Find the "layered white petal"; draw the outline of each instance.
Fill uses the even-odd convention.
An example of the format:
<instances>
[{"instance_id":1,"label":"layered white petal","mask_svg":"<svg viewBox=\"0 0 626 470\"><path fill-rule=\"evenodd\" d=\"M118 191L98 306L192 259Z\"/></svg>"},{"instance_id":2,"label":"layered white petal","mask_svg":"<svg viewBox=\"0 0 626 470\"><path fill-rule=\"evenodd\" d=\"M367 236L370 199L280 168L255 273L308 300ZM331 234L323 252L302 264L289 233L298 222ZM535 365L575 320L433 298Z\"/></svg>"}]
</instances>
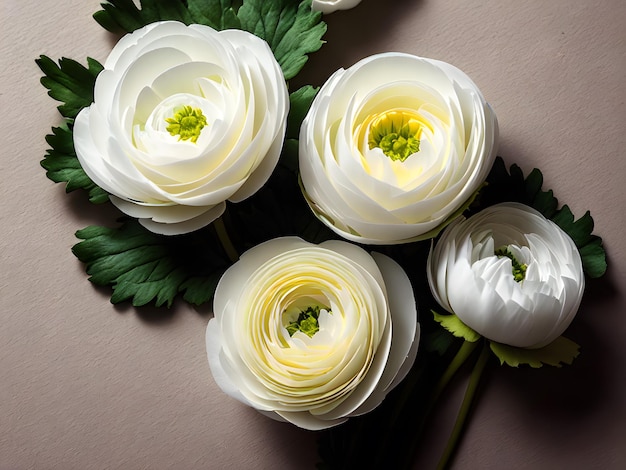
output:
<instances>
[{"instance_id":1,"label":"layered white petal","mask_svg":"<svg viewBox=\"0 0 626 470\"><path fill-rule=\"evenodd\" d=\"M466 220L459 220L447 227L431 251L428 261L428 278L432 293L440 305L448 311L455 314L467 325L490 340L518 347L535 348L545 346L562 334L574 318L581 301L585 283L580 255L572 239L555 224L530 207L516 203L503 203L488 208ZM525 266L524 278L518 282L513 277L513 262L509 257L496 255L495 251L505 248L517 261Z\"/></svg>"},{"instance_id":2,"label":"layered white petal","mask_svg":"<svg viewBox=\"0 0 626 470\"><path fill-rule=\"evenodd\" d=\"M214 317L207 328L207 350L210 366L217 383L226 393L259 410L307 429L321 429L341 423L351 416L364 413L376 407L404 376L414 361L419 337L416 306L410 282L401 267L383 255L372 256L359 247L340 241L330 241L316 246L293 237L275 239L257 246L245 253L224 274L217 287L214 300ZM321 308L318 320L319 330L310 337L301 331L289 334L286 327L303 311L314 304Z\"/></svg>"},{"instance_id":3,"label":"layered white petal","mask_svg":"<svg viewBox=\"0 0 626 470\"><path fill-rule=\"evenodd\" d=\"M302 125L300 135L300 169L305 196L313 212L336 233L352 241L371 244L392 244L412 241L439 226L468 200L485 180L495 158L498 134L497 118L475 85L464 73L447 63L400 53L384 53L365 58L347 70L341 69L331 76L318 93ZM370 148L368 143L375 117L395 112L409 113L422 123L419 150L401 161L390 158L378 147Z\"/></svg>"},{"instance_id":4,"label":"layered white petal","mask_svg":"<svg viewBox=\"0 0 626 470\"><path fill-rule=\"evenodd\" d=\"M312 0L312 10L321 12L325 14L331 13L338 10L345 10L350 9L358 5L362 0Z\"/></svg>"},{"instance_id":5,"label":"layered white petal","mask_svg":"<svg viewBox=\"0 0 626 470\"><path fill-rule=\"evenodd\" d=\"M74 140L77 155L82 166L92 180L115 197L116 205L124 212L139 219L144 226L159 233L176 234L195 230L210 223L222 213L226 200L240 201L252 195L264 185L277 163L283 142L289 105L288 92L280 67L266 42L247 32L230 30L218 32L204 25L187 25L171 21L151 24L122 38L112 51L96 81L93 104L80 112L75 121ZM171 118L184 106L200 111L207 120L194 141L183 139L167 130Z\"/></svg>"}]
</instances>

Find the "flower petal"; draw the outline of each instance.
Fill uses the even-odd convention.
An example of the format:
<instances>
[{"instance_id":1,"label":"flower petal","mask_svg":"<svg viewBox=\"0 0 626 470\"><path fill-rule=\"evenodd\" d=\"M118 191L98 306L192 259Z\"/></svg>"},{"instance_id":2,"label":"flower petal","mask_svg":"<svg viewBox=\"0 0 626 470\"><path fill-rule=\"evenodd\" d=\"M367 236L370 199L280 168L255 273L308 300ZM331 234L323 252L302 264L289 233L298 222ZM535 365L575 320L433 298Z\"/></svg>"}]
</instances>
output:
<instances>
[{"instance_id":1,"label":"flower petal","mask_svg":"<svg viewBox=\"0 0 626 470\"><path fill-rule=\"evenodd\" d=\"M584 288L582 261L574 243L557 225L529 207L516 203L503 203L487 208L466 220L458 221L447 228L429 255L428 278L434 297L447 310L456 314L463 323L490 340L516 347L540 348L553 341L565 331L577 312ZM514 269L520 269L521 280L514 278ZM507 255L495 251L506 249Z\"/></svg>"}]
</instances>

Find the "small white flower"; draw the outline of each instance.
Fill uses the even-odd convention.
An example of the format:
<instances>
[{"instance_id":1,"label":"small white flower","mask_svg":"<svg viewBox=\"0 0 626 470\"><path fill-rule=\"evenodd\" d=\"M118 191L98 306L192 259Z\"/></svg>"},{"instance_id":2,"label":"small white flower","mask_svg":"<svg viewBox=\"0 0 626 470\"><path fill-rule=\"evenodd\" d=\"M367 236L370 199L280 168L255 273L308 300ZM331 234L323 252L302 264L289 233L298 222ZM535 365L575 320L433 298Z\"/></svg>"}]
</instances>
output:
<instances>
[{"instance_id":1,"label":"small white flower","mask_svg":"<svg viewBox=\"0 0 626 470\"><path fill-rule=\"evenodd\" d=\"M366 58L346 70L340 69L323 85L302 125L300 136L300 170L306 198L314 213L336 233L352 241L371 244L388 244L409 242L424 236L436 229L458 210L479 188L486 178L495 158L498 129L496 117L476 86L463 72L447 63L400 53L385 53Z\"/></svg>"},{"instance_id":2,"label":"small white flower","mask_svg":"<svg viewBox=\"0 0 626 470\"><path fill-rule=\"evenodd\" d=\"M312 0L312 9L315 11L320 11L326 14L331 13L338 10L345 10L350 9L358 5L362 0Z\"/></svg>"},{"instance_id":3,"label":"small white flower","mask_svg":"<svg viewBox=\"0 0 626 470\"><path fill-rule=\"evenodd\" d=\"M252 248L227 270L217 286L214 301L214 317L209 321L206 334L208 360L214 379L224 392L276 419L288 421L300 427L313 430L337 425L352 416L363 414L375 408L406 374L414 362L419 340L416 305L408 277L399 265L389 258L379 254L370 255L361 248L343 241L329 241L316 246L295 237L275 239Z\"/></svg>"},{"instance_id":4,"label":"small white flower","mask_svg":"<svg viewBox=\"0 0 626 470\"><path fill-rule=\"evenodd\" d=\"M75 121L74 140L77 155L84 170L94 182L110 193L112 202L126 214L138 218L145 227L157 233L172 234L190 232L211 223L224 211L226 200L238 202L254 194L267 181L277 162L282 147L289 104L288 93L282 72L266 42L247 32L232 30L218 32L207 26L199 25L188 26L177 22L157 22L124 36L113 49L96 81L93 104L80 112Z\"/></svg>"},{"instance_id":5,"label":"small white flower","mask_svg":"<svg viewBox=\"0 0 626 470\"><path fill-rule=\"evenodd\" d=\"M572 239L557 225L530 207L515 203L504 203L490 207L467 219L456 221L445 230L430 254L428 261L428 278L432 293L441 306L458 317L465 324L488 339L511 346L526 348L540 348L550 343L562 334L572 321L580 305L585 283L580 255Z\"/></svg>"}]
</instances>

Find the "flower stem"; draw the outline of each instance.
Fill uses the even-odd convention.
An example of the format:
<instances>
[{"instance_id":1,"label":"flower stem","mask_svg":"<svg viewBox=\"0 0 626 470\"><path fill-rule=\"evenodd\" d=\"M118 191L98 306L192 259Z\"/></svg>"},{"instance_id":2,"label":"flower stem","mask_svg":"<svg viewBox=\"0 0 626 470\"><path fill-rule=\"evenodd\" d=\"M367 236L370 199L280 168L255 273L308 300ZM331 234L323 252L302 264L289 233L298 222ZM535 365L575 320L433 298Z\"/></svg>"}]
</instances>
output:
<instances>
[{"instance_id":1,"label":"flower stem","mask_svg":"<svg viewBox=\"0 0 626 470\"><path fill-rule=\"evenodd\" d=\"M412 468L414 456L416 452L418 443L422 435L424 427L430 414L441 394L445 389L447 385L454 376L458 370L470 357L476 348L479 342L474 342L464 341L435 386L425 409L425 413L418 428L413 435L406 457L404 468Z\"/></svg>"},{"instance_id":2,"label":"flower stem","mask_svg":"<svg viewBox=\"0 0 626 470\"><path fill-rule=\"evenodd\" d=\"M229 236L224 223L223 217L221 216L213 222L214 227L219 240L227 255L232 263L235 263L239 259L239 255L232 242Z\"/></svg>"},{"instance_id":3,"label":"flower stem","mask_svg":"<svg viewBox=\"0 0 626 470\"><path fill-rule=\"evenodd\" d=\"M433 406L449 382L459 369L467 360L473 352L479 342L474 342L464 341L456 354L442 375L434 390L430 403L429 408Z\"/></svg>"},{"instance_id":4,"label":"flower stem","mask_svg":"<svg viewBox=\"0 0 626 470\"><path fill-rule=\"evenodd\" d=\"M466 419L472 406L481 377L489 358L489 347L486 341L480 355L472 371L462 404L460 409L453 429L437 466L437 470L442 470L446 469L456 449L466 423Z\"/></svg>"}]
</instances>

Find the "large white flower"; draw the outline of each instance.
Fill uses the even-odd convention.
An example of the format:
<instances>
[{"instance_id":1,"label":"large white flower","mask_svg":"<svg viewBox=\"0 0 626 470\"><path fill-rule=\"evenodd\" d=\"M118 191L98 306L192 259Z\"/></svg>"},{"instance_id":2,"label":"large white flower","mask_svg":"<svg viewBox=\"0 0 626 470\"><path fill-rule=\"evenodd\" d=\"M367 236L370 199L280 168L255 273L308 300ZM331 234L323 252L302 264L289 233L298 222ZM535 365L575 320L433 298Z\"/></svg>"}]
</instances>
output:
<instances>
[{"instance_id":1,"label":"large white flower","mask_svg":"<svg viewBox=\"0 0 626 470\"><path fill-rule=\"evenodd\" d=\"M267 181L277 162L283 142L289 103L287 88L280 68L266 42L251 34L236 30L217 31L202 25L187 26L177 22L152 23L122 38L113 49L96 81L93 104L79 113L74 125L74 142L81 165L92 180L111 194L111 200L123 212L139 219L144 226L157 233L172 234L193 231L212 222L224 211L226 200L238 202L252 195Z\"/></svg>"},{"instance_id":2,"label":"large white flower","mask_svg":"<svg viewBox=\"0 0 626 470\"><path fill-rule=\"evenodd\" d=\"M428 261L428 277L432 293L441 306L449 312L456 314L461 321L488 339L512 346L527 348L538 348L549 344L562 334L572 321L580 305L585 283L580 255L572 239L557 225L530 207L516 203L503 203L488 208L465 220L458 220L446 229L430 254Z\"/></svg>"},{"instance_id":3,"label":"large white flower","mask_svg":"<svg viewBox=\"0 0 626 470\"><path fill-rule=\"evenodd\" d=\"M300 170L306 198L315 214L335 232L349 240L371 244L390 244L407 242L426 236L462 207L484 182L495 158L498 129L496 117L476 86L463 72L447 63L400 53L385 53L365 58L347 70L339 69L321 88L302 126L300 136Z\"/></svg>"},{"instance_id":4,"label":"large white flower","mask_svg":"<svg viewBox=\"0 0 626 470\"><path fill-rule=\"evenodd\" d=\"M399 265L389 258L379 254L370 255L361 248L343 241L329 241L316 246L295 237L275 239L252 248L227 270L217 286L214 301L214 317L209 321L206 334L208 360L215 381L226 393L276 419L285 420L307 429L322 429L339 424L351 416L366 413L380 404L384 397L407 373L414 361L419 339L416 305L408 277Z\"/></svg>"},{"instance_id":5,"label":"large white flower","mask_svg":"<svg viewBox=\"0 0 626 470\"><path fill-rule=\"evenodd\" d=\"M326 14L331 13L338 10L345 10L350 9L358 5L362 0L312 0L312 9L315 11L320 11Z\"/></svg>"}]
</instances>

